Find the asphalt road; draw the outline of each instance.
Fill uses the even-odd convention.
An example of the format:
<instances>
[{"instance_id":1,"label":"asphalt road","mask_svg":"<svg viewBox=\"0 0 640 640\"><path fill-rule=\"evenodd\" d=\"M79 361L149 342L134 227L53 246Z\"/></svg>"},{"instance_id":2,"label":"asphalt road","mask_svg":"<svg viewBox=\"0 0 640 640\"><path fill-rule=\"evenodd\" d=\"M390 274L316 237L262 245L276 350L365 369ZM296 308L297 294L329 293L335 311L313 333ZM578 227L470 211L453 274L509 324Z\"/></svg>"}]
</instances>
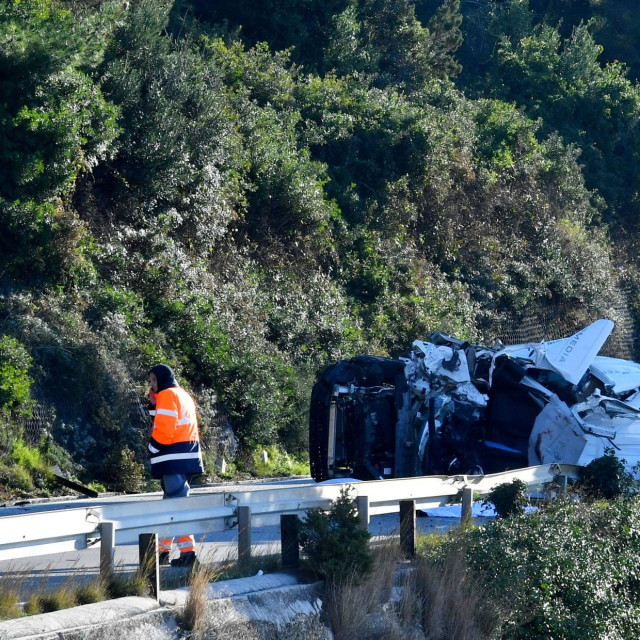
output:
<instances>
[{"instance_id":1,"label":"asphalt road","mask_svg":"<svg viewBox=\"0 0 640 640\"><path fill-rule=\"evenodd\" d=\"M92 547L63 553L0 561L0 590L3 584L19 584L25 600L32 591L53 590L67 583L75 583L97 577L99 573L100 549L98 544ZM210 533L197 539L197 554L201 562L210 565L224 565L237 561L238 529L231 530ZM0 517L35 511L93 506L110 502L128 502L162 498L162 493L109 496L92 499L82 498L0 508ZM256 558L280 553L280 526L252 528L252 557ZM374 540L397 535L399 530L399 513L371 517L369 528ZM117 545L115 549L115 570L132 574L138 567L138 545ZM417 517L418 534L438 532L443 533L459 524L459 516L447 517ZM193 494L255 488L256 483L244 484L237 483L193 488ZM270 487L312 484L311 480L302 478L260 483ZM163 576L176 569L170 567L163 567ZM171 557L177 557L178 551L174 549ZM254 564L259 570L259 560Z\"/></svg>"}]
</instances>

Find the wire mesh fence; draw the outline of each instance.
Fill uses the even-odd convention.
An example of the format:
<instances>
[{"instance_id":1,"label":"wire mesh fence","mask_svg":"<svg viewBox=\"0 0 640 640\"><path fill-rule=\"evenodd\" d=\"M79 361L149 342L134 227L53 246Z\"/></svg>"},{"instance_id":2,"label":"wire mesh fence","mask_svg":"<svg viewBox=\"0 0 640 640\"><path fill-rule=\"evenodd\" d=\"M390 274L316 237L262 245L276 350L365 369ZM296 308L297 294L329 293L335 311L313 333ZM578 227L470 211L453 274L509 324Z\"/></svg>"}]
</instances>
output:
<instances>
[{"instance_id":1,"label":"wire mesh fence","mask_svg":"<svg viewBox=\"0 0 640 640\"><path fill-rule=\"evenodd\" d=\"M626 297L622 291L617 291L607 303L607 308L604 314L602 308L594 309L563 306L551 308L533 304L522 313L506 314L490 323L484 333L492 339L497 339L506 345L510 344L535 343L569 337L599 318L608 318L614 321L615 325L614 329L599 354L625 359L634 360L637 353L636 326L630 313Z\"/></svg>"},{"instance_id":2,"label":"wire mesh fence","mask_svg":"<svg viewBox=\"0 0 640 640\"><path fill-rule=\"evenodd\" d=\"M507 318L491 326L490 331L493 337L506 345L512 344L535 343L554 340L570 336L578 331L586 325L579 325L570 319L562 319L543 313L530 313L526 315ZM601 350L599 354L625 359L634 359L634 333L633 324L630 319L626 325L617 324L614 330Z\"/></svg>"},{"instance_id":3,"label":"wire mesh fence","mask_svg":"<svg viewBox=\"0 0 640 640\"><path fill-rule=\"evenodd\" d=\"M41 404L34 404L32 415L25 419L22 428L23 437L26 443L31 446L37 446L41 441L43 436L51 430L55 421L56 413L54 407Z\"/></svg>"}]
</instances>

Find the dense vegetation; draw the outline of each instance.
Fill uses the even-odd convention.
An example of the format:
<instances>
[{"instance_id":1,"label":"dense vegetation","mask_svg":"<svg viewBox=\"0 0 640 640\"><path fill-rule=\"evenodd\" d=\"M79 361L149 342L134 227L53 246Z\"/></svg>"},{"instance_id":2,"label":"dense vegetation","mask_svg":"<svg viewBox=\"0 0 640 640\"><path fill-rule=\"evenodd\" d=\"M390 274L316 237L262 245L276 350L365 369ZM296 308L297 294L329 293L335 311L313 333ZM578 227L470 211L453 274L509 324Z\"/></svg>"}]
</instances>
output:
<instances>
[{"instance_id":1,"label":"dense vegetation","mask_svg":"<svg viewBox=\"0 0 640 640\"><path fill-rule=\"evenodd\" d=\"M561 638L583 640L590 638L636 638L640 630L639 549L638 525L640 514L640 504L636 497L594 504L554 503L537 513L520 515L512 519L499 519L487 526L471 531L466 540L466 554L472 571L484 579L488 592L501 609L501 638Z\"/></svg>"},{"instance_id":2,"label":"dense vegetation","mask_svg":"<svg viewBox=\"0 0 640 640\"><path fill-rule=\"evenodd\" d=\"M620 488L610 500L595 497L598 493L589 481L571 486L582 498L557 497L525 513L520 507L511 482L497 486L491 496L505 507L510 492L512 509L482 526L466 526L418 538L418 552L409 565L398 563L398 549L391 544L376 547L373 564L363 564L365 538L350 540L348 533L358 527L345 516L350 508L344 496L332 506L332 514L309 511L302 541L311 566L326 576L325 608L327 617L336 637L363 640L386 637L402 640L428 640L499 638L503 640L563 638L567 640L636 639L640 631L640 504L635 487ZM608 453L590 470L603 481L613 479L620 471L630 480L621 465L614 469L616 458ZM345 535L353 544L329 544ZM387 603L393 585L402 589ZM309 537L308 524L314 525Z\"/></svg>"},{"instance_id":3,"label":"dense vegetation","mask_svg":"<svg viewBox=\"0 0 640 640\"><path fill-rule=\"evenodd\" d=\"M234 462L245 465L253 449L271 444L294 455L305 455L308 393L317 371L333 360L358 353L397 354L436 328L467 338L492 339L517 321L534 318L549 338L569 333L597 317L610 317L619 325L609 352L633 357L638 304L639 116L637 38L640 10L618 0L508 0L460 4L459 0L271 0L209 3L202 0L8 0L0 5L0 324L0 415L3 425L0 447L14 457L22 439L80 479L111 483L143 476L134 469L144 463L146 371L157 361L169 362L198 399L210 473L219 455L222 429L229 424L240 444ZM0 468L0 483L16 483L7 458Z\"/></svg>"}]
</instances>

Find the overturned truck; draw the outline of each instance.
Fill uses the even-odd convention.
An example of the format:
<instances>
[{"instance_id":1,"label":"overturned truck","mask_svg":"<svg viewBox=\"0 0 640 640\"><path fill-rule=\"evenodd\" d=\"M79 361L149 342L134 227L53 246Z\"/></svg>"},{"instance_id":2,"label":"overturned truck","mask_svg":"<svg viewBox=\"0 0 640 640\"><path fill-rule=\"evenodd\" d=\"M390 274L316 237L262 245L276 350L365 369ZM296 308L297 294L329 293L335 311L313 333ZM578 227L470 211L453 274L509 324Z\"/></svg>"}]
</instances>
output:
<instances>
[{"instance_id":1,"label":"overturned truck","mask_svg":"<svg viewBox=\"0 0 640 640\"><path fill-rule=\"evenodd\" d=\"M310 460L312 476L317 482L339 477L366 480L440 474L483 474L554 462L584 466L611 448L631 471L640 463L640 365L631 361L597 355L615 325L602 318L570 337L553 341L505 346L499 343L489 347L464 342L440 332L432 333L428 342L415 341L408 355L394 359L363 355L328 366L313 387L310 410Z\"/></svg>"}]
</instances>

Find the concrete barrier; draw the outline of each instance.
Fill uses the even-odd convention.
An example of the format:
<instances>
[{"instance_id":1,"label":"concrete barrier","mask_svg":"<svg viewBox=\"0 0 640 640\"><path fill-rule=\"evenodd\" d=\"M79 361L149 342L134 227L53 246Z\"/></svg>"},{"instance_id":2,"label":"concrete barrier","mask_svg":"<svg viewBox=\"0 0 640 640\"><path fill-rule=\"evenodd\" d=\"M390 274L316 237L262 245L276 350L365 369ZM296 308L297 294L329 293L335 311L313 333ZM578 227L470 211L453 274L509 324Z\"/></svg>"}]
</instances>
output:
<instances>
[{"instance_id":1,"label":"concrete barrier","mask_svg":"<svg viewBox=\"0 0 640 640\"><path fill-rule=\"evenodd\" d=\"M322 583L300 584L293 575L276 573L210 584L203 628L208 639L233 638L237 640L276 640L283 637L293 640L332 640L332 634L322 623ZM188 635L181 630L178 622L180 613L189 598L189 588L161 592L158 602L153 598L129 597L81 606L65 610L0 622L0 640L177 640Z\"/></svg>"}]
</instances>

